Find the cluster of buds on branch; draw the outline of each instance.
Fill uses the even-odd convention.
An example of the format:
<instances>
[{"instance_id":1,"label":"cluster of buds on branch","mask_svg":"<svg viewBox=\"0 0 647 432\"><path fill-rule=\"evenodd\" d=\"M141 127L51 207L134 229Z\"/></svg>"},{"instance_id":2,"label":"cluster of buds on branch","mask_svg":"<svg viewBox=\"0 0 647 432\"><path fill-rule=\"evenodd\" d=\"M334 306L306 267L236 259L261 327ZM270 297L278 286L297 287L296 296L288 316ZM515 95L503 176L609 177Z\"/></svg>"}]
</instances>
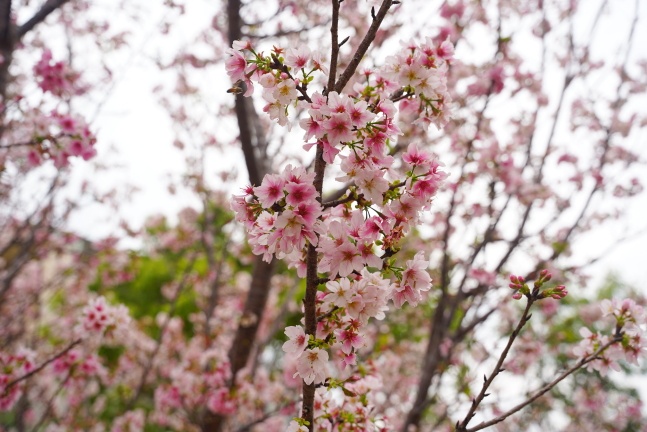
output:
<instances>
[{"instance_id":1,"label":"cluster of buds on branch","mask_svg":"<svg viewBox=\"0 0 647 432\"><path fill-rule=\"evenodd\" d=\"M508 287L515 291L512 296L515 300L519 300L523 295L529 298L532 296L533 300L537 300L550 297L557 300L563 299L568 293L564 285L559 285L541 290L544 285L552 279L552 274L547 271L549 270L544 269L539 274L539 278L534 281L532 290L530 289L523 276L510 275L510 283Z\"/></svg>"}]
</instances>

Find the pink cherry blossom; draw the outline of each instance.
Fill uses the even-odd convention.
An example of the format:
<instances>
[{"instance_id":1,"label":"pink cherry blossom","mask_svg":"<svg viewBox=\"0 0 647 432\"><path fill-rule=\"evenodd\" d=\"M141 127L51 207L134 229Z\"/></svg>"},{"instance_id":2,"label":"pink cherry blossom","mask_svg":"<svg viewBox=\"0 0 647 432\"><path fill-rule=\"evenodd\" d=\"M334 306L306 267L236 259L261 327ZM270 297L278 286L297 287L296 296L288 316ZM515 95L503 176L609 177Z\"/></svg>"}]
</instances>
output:
<instances>
[{"instance_id":1,"label":"pink cherry blossom","mask_svg":"<svg viewBox=\"0 0 647 432\"><path fill-rule=\"evenodd\" d=\"M312 348L304 351L297 361L297 372L294 377L300 376L306 384L319 383L323 382L328 377L327 370L328 361L329 357L328 352L319 348Z\"/></svg>"},{"instance_id":2,"label":"pink cherry blossom","mask_svg":"<svg viewBox=\"0 0 647 432\"><path fill-rule=\"evenodd\" d=\"M364 344L364 339L359 333L352 329L338 329L335 334L338 340L338 341L342 343L342 352L348 355L355 349L361 348Z\"/></svg>"},{"instance_id":3,"label":"pink cherry blossom","mask_svg":"<svg viewBox=\"0 0 647 432\"><path fill-rule=\"evenodd\" d=\"M308 432L308 428L304 426L299 425L296 421L292 420L289 424L287 430L286 428L286 432Z\"/></svg>"},{"instance_id":4,"label":"pink cherry blossom","mask_svg":"<svg viewBox=\"0 0 647 432\"><path fill-rule=\"evenodd\" d=\"M270 208L276 202L284 197L284 187L285 183L282 177L278 175L268 175L263 178L261 186L254 188L254 193L258 198L261 204L265 208Z\"/></svg>"},{"instance_id":5,"label":"pink cherry blossom","mask_svg":"<svg viewBox=\"0 0 647 432\"><path fill-rule=\"evenodd\" d=\"M352 282L347 278L343 277L336 281L331 281L326 283L326 287L328 291L325 297L325 301L339 307L346 307L354 294L354 290L352 288Z\"/></svg>"},{"instance_id":6,"label":"pink cherry blossom","mask_svg":"<svg viewBox=\"0 0 647 432\"><path fill-rule=\"evenodd\" d=\"M304 351L308 344L308 338L302 326L288 326L284 331L289 340L283 344L283 351L296 357L300 356Z\"/></svg>"},{"instance_id":7,"label":"pink cherry blossom","mask_svg":"<svg viewBox=\"0 0 647 432\"><path fill-rule=\"evenodd\" d=\"M288 205L296 207L300 205L309 203L316 197L317 193L313 185L309 184L301 183L289 183L285 185L285 190L287 193L286 201Z\"/></svg>"}]
</instances>

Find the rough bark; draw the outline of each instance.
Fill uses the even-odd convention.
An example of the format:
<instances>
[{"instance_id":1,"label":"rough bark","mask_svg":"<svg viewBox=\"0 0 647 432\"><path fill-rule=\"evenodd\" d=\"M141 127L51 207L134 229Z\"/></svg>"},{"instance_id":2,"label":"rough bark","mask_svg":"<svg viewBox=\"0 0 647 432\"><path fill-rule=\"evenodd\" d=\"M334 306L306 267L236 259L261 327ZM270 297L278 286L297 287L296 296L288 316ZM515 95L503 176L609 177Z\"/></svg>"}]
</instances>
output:
<instances>
[{"instance_id":1,"label":"rough bark","mask_svg":"<svg viewBox=\"0 0 647 432\"><path fill-rule=\"evenodd\" d=\"M241 319L232 345L229 352L232 376L230 387L235 386L236 375L248 363L256 337L259 324L263 316L270 288L270 281L275 269L273 263L266 263L259 257L255 260L250 288ZM235 102L235 112L239 129L239 137L248 173L250 184L256 186L260 185L268 168L261 160L259 152L265 149L266 145L265 137L255 127L258 123L258 116L251 100L237 94ZM241 0L228 0L227 6L228 18L228 38L230 44L242 37L242 22L240 14ZM202 431L217 432L222 431L226 423L226 417L206 411L201 427Z\"/></svg>"}]
</instances>

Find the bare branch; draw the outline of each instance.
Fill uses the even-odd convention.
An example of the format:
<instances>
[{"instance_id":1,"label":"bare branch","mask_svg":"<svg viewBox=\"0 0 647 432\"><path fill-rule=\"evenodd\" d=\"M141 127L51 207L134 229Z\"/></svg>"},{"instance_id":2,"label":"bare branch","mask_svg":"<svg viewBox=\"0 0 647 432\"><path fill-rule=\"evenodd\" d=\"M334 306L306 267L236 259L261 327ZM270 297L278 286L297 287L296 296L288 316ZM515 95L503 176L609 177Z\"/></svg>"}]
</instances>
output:
<instances>
[{"instance_id":1,"label":"bare branch","mask_svg":"<svg viewBox=\"0 0 647 432\"><path fill-rule=\"evenodd\" d=\"M316 296L319 282L317 274L318 256L315 245L309 244L307 249L306 264L307 271L306 280L306 290L304 302L305 333L309 335L316 335L317 320L316 311ZM308 430L311 432L314 430L314 401L316 388L314 383L308 384L303 382L303 393L302 418L309 423ZM325 171L326 163L323 159L323 145L317 145L317 149L315 159L315 175L314 186L319 195L318 200L321 201L321 195Z\"/></svg>"},{"instance_id":2,"label":"bare branch","mask_svg":"<svg viewBox=\"0 0 647 432\"><path fill-rule=\"evenodd\" d=\"M49 359L36 368L32 370L26 374L6 384L4 389L5 393L8 393L8 390L17 384L33 376L41 371L50 364L63 356L75 347L81 343L81 339L77 339L69 344L66 348Z\"/></svg>"},{"instance_id":3,"label":"bare branch","mask_svg":"<svg viewBox=\"0 0 647 432\"><path fill-rule=\"evenodd\" d=\"M337 65L340 45L338 41L338 32L339 14L340 4L339 0L332 0L332 22L330 31L331 33L331 55L329 73L327 88L326 93L334 88L337 71Z\"/></svg>"},{"instance_id":4,"label":"bare branch","mask_svg":"<svg viewBox=\"0 0 647 432\"><path fill-rule=\"evenodd\" d=\"M483 400L488 395L487 391L490 386L498 375L504 370L502 366L514 342L527 322L530 320L530 309L535 300L534 296L529 296L527 299L527 303L524 311L516 327L508 339L507 343L490 375L485 379L481 390L475 399L472 400L472 403L468 412L461 423L457 425L457 431L465 431L468 424L475 414L476 410Z\"/></svg>"},{"instance_id":5,"label":"bare branch","mask_svg":"<svg viewBox=\"0 0 647 432\"><path fill-rule=\"evenodd\" d=\"M23 24L18 27L17 34L19 39L23 37L27 33L30 31L37 25L43 21L53 12L69 1L70 0L47 0L39 10L27 21Z\"/></svg>"},{"instance_id":6,"label":"bare branch","mask_svg":"<svg viewBox=\"0 0 647 432\"><path fill-rule=\"evenodd\" d=\"M491 420L481 423L473 428L465 429L457 429L467 432L475 432L496 424L500 423L513 414L519 411L529 405L549 391L560 382L587 364L599 358L599 355L612 345L622 340L622 334L616 334L614 338L602 346L596 351L587 357L582 359L569 369L560 375L551 382L536 391L532 397L512 408L503 414Z\"/></svg>"},{"instance_id":7,"label":"bare branch","mask_svg":"<svg viewBox=\"0 0 647 432\"><path fill-rule=\"evenodd\" d=\"M334 90L339 93L341 93L346 85L354 74L358 66L374 39L381 24L393 3L393 0L383 0L382 4L379 10L375 15L370 27L357 49L348 65L334 86Z\"/></svg>"}]
</instances>

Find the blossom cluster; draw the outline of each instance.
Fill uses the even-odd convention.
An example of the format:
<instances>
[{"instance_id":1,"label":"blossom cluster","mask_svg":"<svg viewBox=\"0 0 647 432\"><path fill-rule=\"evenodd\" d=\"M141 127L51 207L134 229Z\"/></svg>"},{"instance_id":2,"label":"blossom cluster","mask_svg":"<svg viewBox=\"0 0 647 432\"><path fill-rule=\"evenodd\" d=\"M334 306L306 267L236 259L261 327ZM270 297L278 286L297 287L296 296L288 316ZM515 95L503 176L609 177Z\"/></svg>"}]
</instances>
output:
<instances>
[{"instance_id":1,"label":"blossom cluster","mask_svg":"<svg viewBox=\"0 0 647 432\"><path fill-rule=\"evenodd\" d=\"M322 148L324 161L331 165L339 155L343 174L336 180L352 184L347 202L356 201L356 207L343 206L324 213L312 184L314 173L288 166L281 175L267 175L260 186L247 188L245 195L234 197L233 206L239 220L246 225L254 251L269 261L273 254L286 259L304 276L305 268L301 255L307 242L317 247L323 255L318 271L346 276L353 271L359 272L365 265L379 267L379 259L374 253L372 243L379 241L385 250L393 246L417 219L419 211L428 207L446 174L439 170L441 163L412 143L403 157L403 167L406 171L405 179L392 179L388 176L393 170L394 158L389 155L389 146L400 132L395 123L397 109L386 93L385 80L375 85L366 85L353 97L332 91L325 95L316 91L311 97L306 92L314 71L323 70L320 59L305 49L289 49L283 59L284 50L275 47L270 57L257 53L249 43L237 42L231 52L226 67L232 80L244 82L247 88L246 95L250 95L254 80L263 85L263 98L281 109L265 109L283 125L288 119L283 117L289 105L299 103L309 115L299 122L305 133L306 149L316 146ZM445 78L435 64L451 56L449 46L445 44L437 50L412 49L412 62L425 70L438 70L433 79L442 88ZM422 83L411 78L406 81L406 91L416 94L412 88ZM360 210L373 211L375 216L365 218L350 215ZM434 57L440 51L444 57ZM430 79L431 72L422 75ZM279 119L275 116L276 112L282 113ZM251 58L244 57L251 52Z\"/></svg>"},{"instance_id":2,"label":"blossom cluster","mask_svg":"<svg viewBox=\"0 0 647 432\"><path fill-rule=\"evenodd\" d=\"M604 317L610 318L615 326L615 335L605 335L598 332L594 333L584 326L579 332L583 339L579 345L573 349L573 354L580 358L585 358L595 353L605 346L611 344L608 348L597 354L596 358L587 364L587 368L596 370L604 374L610 369L621 370L618 361L622 360L638 365L638 359L647 351L647 345L644 334L647 317L644 308L631 299L615 300L605 300L600 305Z\"/></svg>"},{"instance_id":3,"label":"blossom cluster","mask_svg":"<svg viewBox=\"0 0 647 432\"><path fill-rule=\"evenodd\" d=\"M299 376L307 383L321 383L327 378L326 364L330 355L322 348L330 348L335 351L343 368L356 364L358 350L365 346L364 328L371 317L382 321L388 308L388 301L392 300L395 306L400 308L406 301L415 307L422 298L422 293L431 289L431 279L426 270L428 263L421 251L412 260L408 260L404 269L397 272L395 282L383 278L381 272L370 272L367 268L363 268L360 273L351 277L342 277L325 283L326 290L319 292L317 306L317 315L323 317L318 321L315 338L310 340L301 326L291 326L286 328L285 333L289 340L283 344L283 349L292 361L296 362L296 372L293 376Z\"/></svg>"},{"instance_id":4,"label":"blossom cluster","mask_svg":"<svg viewBox=\"0 0 647 432\"><path fill-rule=\"evenodd\" d=\"M289 164L280 175L267 175L260 186L247 188L246 195L235 196L232 202L232 207L235 211L237 220L245 225L255 254L264 256L265 261L271 261L273 254L281 259L286 258L293 262L299 260L306 243L317 244L314 225L321 213L321 206L317 199L318 195L313 185L314 173L307 173L304 168L294 168ZM299 266L301 276L304 276L305 266Z\"/></svg>"},{"instance_id":5,"label":"blossom cluster","mask_svg":"<svg viewBox=\"0 0 647 432\"><path fill-rule=\"evenodd\" d=\"M35 368L34 359L36 354L31 350L23 348L18 350L15 354L8 354L0 352L0 412L7 411L13 407L23 393L23 386L20 384L10 386L11 383L18 378L24 376L30 372Z\"/></svg>"},{"instance_id":6,"label":"blossom cluster","mask_svg":"<svg viewBox=\"0 0 647 432\"><path fill-rule=\"evenodd\" d=\"M121 304L114 306L107 304L106 300L102 295L89 301L88 305L83 308L81 320L78 327L78 332L85 336L91 336L102 335L105 333L114 334L118 336L123 336L123 332L127 332L127 327L130 321L130 317L127 307Z\"/></svg>"},{"instance_id":7,"label":"blossom cluster","mask_svg":"<svg viewBox=\"0 0 647 432\"><path fill-rule=\"evenodd\" d=\"M426 126L434 124L441 128L449 121L450 113L449 106L452 100L446 85L446 75L448 66L451 62L454 54L454 45L447 39L435 47L433 39L428 37L421 45L411 41L404 44L404 49L394 56L387 57L384 67L378 71L378 89L393 90L399 88L404 98L400 108L404 113L414 117L414 122Z\"/></svg>"},{"instance_id":8,"label":"blossom cluster","mask_svg":"<svg viewBox=\"0 0 647 432\"><path fill-rule=\"evenodd\" d=\"M247 187L242 195L233 196L231 205L238 221L245 225L253 252L268 262L275 256L296 268L299 276L305 277L308 245L317 251L317 273L328 275L324 290L318 291L316 301L317 328L315 335L307 335L302 326L290 326L284 331L289 339L283 346L287 363L294 366L294 378L299 377L307 384L335 385L329 374L328 363L331 353L343 368L356 365L357 353L365 344L365 327L370 318L383 319L390 300L399 308L406 302L415 307L431 287L431 278L427 272L428 262L420 251L402 267L397 266L394 256L399 250L399 242L418 221L422 211L429 209L433 199L446 177L437 158L414 143L409 143L397 164L392 152L400 132L398 114L415 115L423 129L433 123L440 127L447 121L450 100L446 86L446 70L453 53L453 46L447 41L435 48L429 39L422 45L406 44L406 52L389 58L385 66L374 73L366 73L366 82L354 84L351 94L342 94L331 89L309 93L307 88L314 80L316 72L327 73L319 56L304 48L284 50L274 46L269 56L256 51L250 42L236 42L225 65L235 87L231 91L251 96L256 82L262 87L268 115L282 126L288 126L290 107L298 107L306 116L298 121L304 132L305 149L319 148L324 164L335 164L341 171L336 180L347 187L340 199L325 203L314 185L315 173L288 165L278 174L266 175L261 184Z\"/></svg>"},{"instance_id":9,"label":"blossom cluster","mask_svg":"<svg viewBox=\"0 0 647 432\"><path fill-rule=\"evenodd\" d=\"M87 161L96 155L95 145L96 137L84 120L80 117L69 114L63 114L55 111L46 117L39 117L34 124L34 129L29 132L30 136L27 138L33 145L28 148L26 157L31 166L38 166L46 160L52 160L57 168L68 166L70 157L80 157Z\"/></svg>"},{"instance_id":10,"label":"blossom cluster","mask_svg":"<svg viewBox=\"0 0 647 432\"><path fill-rule=\"evenodd\" d=\"M36 64L33 69L39 87L45 92L49 92L58 97L66 95L68 96L81 93L83 89L79 84L79 80L80 74L72 69L63 61L54 62L52 59L52 54L49 49L45 49L40 59Z\"/></svg>"}]
</instances>

